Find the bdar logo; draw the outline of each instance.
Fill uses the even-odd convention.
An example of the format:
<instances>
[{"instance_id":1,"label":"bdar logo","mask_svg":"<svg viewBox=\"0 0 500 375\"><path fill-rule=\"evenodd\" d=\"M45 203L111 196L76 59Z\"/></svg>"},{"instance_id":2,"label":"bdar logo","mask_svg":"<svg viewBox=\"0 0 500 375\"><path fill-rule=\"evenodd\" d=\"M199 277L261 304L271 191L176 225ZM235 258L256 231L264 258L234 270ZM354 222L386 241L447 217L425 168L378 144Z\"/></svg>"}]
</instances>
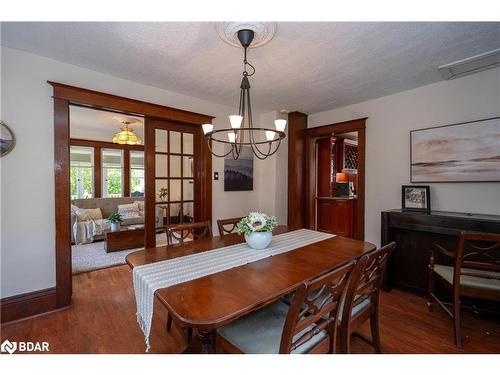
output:
<instances>
[{"instance_id":1,"label":"bdar logo","mask_svg":"<svg viewBox=\"0 0 500 375\"><path fill-rule=\"evenodd\" d=\"M3 352L7 352L11 354L12 354L16 351L17 347L17 343L15 342L10 342L9 340L5 340L1 345L0 347L0 351Z\"/></svg>"},{"instance_id":2,"label":"bdar logo","mask_svg":"<svg viewBox=\"0 0 500 375\"><path fill-rule=\"evenodd\" d=\"M26 342L22 341L16 342L12 342L6 339L0 346L0 352L7 352L11 354L17 351L18 353L29 352L49 352L49 342Z\"/></svg>"}]
</instances>

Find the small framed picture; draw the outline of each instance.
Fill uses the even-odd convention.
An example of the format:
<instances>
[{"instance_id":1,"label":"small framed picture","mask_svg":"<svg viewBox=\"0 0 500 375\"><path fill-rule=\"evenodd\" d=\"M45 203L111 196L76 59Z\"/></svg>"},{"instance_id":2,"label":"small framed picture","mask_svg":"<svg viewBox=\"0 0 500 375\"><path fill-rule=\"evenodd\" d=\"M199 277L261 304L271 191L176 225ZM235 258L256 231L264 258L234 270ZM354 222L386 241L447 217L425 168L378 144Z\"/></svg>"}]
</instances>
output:
<instances>
[{"instance_id":1,"label":"small framed picture","mask_svg":"<svg viewBox=\"0 0 500 375\"><path fill-rule=\"evenodd\" d=\"M2 157L9 153L14 147L15 145L15 138L13 133L9 127L2 121L0 121L0 157Z\"/></svg>"},{"instance_id":2,"label":"small framed picture","mask_svg":"<svg viewBox=\"0 0 500 375\"><path fill-rule=\"evenodd\" d=\"M402 211L416 211L430 213L430 190L429 186L403 185L402 188Z\"/></svg>"}]
</instances>

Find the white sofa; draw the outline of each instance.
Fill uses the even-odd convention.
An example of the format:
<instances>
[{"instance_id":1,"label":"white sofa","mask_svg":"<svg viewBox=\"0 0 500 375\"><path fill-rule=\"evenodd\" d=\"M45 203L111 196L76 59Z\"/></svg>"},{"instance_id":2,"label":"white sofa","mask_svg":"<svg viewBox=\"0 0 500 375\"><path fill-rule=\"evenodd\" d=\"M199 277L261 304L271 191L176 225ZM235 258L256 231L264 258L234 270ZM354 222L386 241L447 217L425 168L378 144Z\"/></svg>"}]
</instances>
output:
<instances>
[{"instance_id":1,"label":"white sofa","mask_svg":"<svg viewBox=\"0 0 500 375\"><path fill-rule=\"evenodd\" d=\"M100 198L78 199L72 200L71 204L80 208L91 209L100 208L101 210L103 219L107 219L111 214L117 212L119 205L129 204L138 201L143 201L145 197L122 197L118 198ZM144 216L137 218L124 218L122 224L123 226L144 224ZM158 227L163 226L163 210L157 206L156 211L156 226ZM77 217L72 211L71 216L71 227L73 231L75 222L77 221ZM103 239L103 236L95 236L95 240ZM74 244L75 236L73 232L72 238Z\"/></svg>"}]
</instances>

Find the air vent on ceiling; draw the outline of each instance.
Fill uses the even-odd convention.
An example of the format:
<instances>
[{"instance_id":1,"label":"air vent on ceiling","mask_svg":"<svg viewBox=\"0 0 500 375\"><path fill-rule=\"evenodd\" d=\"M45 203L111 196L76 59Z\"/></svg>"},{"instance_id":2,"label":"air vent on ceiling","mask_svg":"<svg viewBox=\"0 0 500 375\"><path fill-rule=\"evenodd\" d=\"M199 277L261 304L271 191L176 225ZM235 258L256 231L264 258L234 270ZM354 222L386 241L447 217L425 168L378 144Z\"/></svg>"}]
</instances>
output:
<instances>
[{"instance_id":1,"label":"air vent on ceiling","mask_svg":"<svg viewBox=\"0 0 500 375\"><path fill-rule=\"evenodd\" d=\"M496 66L500 65L500 49L496 49L491 51L471 57L447 64L438 67L438 69L443 78L447 80L460 77L465 75L492 68Z\"/></svg>"}]
</instances>

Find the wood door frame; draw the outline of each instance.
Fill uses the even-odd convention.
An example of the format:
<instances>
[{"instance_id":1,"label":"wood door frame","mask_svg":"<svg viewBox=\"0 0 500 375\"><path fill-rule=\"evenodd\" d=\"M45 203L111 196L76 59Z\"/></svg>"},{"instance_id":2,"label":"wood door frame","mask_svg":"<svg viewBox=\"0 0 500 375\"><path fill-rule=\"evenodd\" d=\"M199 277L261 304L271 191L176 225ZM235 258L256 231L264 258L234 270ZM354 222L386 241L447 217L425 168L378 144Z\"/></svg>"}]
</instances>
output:
<instances>
[{"instance_id":1,"label":"wood door frame","mask_svg":"<svg viewBox=\"0 0 500 375\"><path fill-rule=\"evenodd\" d=\"M69 105L75 105L85 106L93 109L108 110L133 115L140 115L147 118L151 117L198 126L204 123L210 123L215 116L207 115L105 93L50 81L46 81L53 87L54 111L54 155L55 177L55 232L56 282L56 308L60 308L71 304L72 288L72 282L70 208L70 128ZM203 152L202 157L202 179L206 195L207 203L204 210L204 215L209 215L208 219L211 220L212 201L211 172L212 159L209 152ZM208 149L206 143L203 148ZM145 197L147 210L147 197ZM47 311L53 309L48 307ZM144 168L147 170L147 163Z\"/></svg>"},{"instance_id":2,"label":"wood door frame","mask_svg":"<svg viewBox=\"0 0 500 375\"><path fill-rule=\"evenodd\" d=\"M306 207L305 203L306 199L305 185L306 161L305 153L306 151L305 132L307 129L307 114L295 111L288 114L288 168L287 225L293 229L306 228Z\"/></svg>"},{"instance_id":3,"label":"wood door frame","mask_svg":"<svg viewBox=\"0 0 500 375\"><path fill-rule=\"evenodd\" d=\"M328 136L335 132L341 133L354 131L358 131L358 184L357 197L355 211L355 225L354 238L360 240L364 240L365 226L365 166L366 144L366 117L312 128L307 128L305 132L306 154L306 172L305 176L306 192L306 226L311 229L315 229L316 213L315 195L316 187L316 164L315 143L318 138Z\"/></svg>"}]
</instances>

